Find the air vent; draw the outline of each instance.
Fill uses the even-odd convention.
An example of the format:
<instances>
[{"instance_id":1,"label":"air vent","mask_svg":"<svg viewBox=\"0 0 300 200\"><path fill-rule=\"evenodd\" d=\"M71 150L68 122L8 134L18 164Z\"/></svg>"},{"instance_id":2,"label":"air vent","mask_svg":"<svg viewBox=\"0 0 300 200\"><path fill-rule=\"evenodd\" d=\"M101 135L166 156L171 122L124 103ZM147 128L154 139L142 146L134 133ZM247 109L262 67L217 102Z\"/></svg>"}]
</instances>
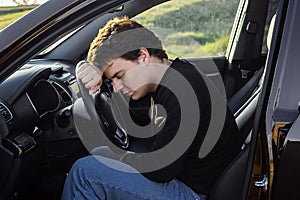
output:
<instances>
[{"instance_id":1,"label":"air vent","mask_svg":"<svg viewBox=\"0 0 300 200\"><path fill-rule=\"evenodd\" d=\"M13 118L13 117L11 112L1 101L0 104L0 112L4 117L7 123L8 122Z\"/></svg>"},{"instance_id":2,"label":"air vent","mask_svg":"<svg viewBox=\"0 0 300 200\"><path fill-rule=\"evenodd\" d=\"M56 82L52 82L53 85L56 89L58 93L59 93L63 100L69 104L72 104L72 99L68 92L61 86L57 83Z\"/></svg>"}]
</instances>

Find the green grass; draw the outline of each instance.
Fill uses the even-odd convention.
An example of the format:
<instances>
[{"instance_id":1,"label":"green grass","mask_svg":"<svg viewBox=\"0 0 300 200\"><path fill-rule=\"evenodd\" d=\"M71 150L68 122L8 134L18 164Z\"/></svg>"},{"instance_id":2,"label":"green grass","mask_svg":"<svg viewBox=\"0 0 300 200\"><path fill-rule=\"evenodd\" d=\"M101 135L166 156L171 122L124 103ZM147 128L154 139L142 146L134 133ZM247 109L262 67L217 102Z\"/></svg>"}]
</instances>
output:
<instances>
[{"instance_id":1,"label":"green grass","mask_svg":"<svg viewBox=\"0 0 300 200\"><path fill-rule=\"evenodd\" d=\"M209 1L201 0L172 0L163 4L158 7L149 10L134 18L135 20L149 28L159 27L166 30L170 30L170 34L158 34L168 52L172 52L171 55L177 55L172 51L176 50L178 54L190 57L198 57L200 52L201 55L214 56L224 55L227 48L228 39L230 34L238 4L238 0L213 0ZM191 47L191 41L198 43L198 45L193 44Z\"/></svg>"},{"instance_id":2,"label":"green grass","mask_svg":"<svg viewBox=\"0 0 300 200\"><path fill-rule=\"evenodd\" d=\"M159 5L159 7L155 7L135 17L134 19L140 22L144 25L147 26L152 26L155 21L155 16L162 16L169 13L178 11L179 10L183 7L190 5L196 2L199 2L199 0L172 0L170 1Z\"/></svg>"},{"instance_id":3,"label":"green grass","mask_svg":"<svg viewBox=\"0 0 300 200\"><path fill-rule=\"evenodd\" d=\"M36 7L36 5L32 5L30 6L24 6L6 7L0 7L0 30L4 28L21 17L23 16L34 8Z\"/></svg>"}]
</instances>

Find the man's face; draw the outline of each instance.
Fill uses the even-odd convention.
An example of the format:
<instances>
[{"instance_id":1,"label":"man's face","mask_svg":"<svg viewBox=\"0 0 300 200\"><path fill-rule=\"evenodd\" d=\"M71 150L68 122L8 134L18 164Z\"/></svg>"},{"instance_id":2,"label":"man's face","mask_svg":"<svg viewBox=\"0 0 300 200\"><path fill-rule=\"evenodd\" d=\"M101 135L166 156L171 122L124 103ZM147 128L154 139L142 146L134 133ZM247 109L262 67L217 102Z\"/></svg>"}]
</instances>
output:
<instances>
[{"instance_id":1,"label":"man's face","mask_svg":"<svg viewBox=\"0 0 300 200\"><path fill-rule=\"evenodd\" d=\"M116 92L121 92L126 95L130 97L134 100L137 100L149 93L153 91L154 85L151 81L151 76L153 76L153 73L149 73L149 66L144 65L139 63L138 61L134 61L126 60L122 58L118 58L111 61L106 69L104 73L108 79L112 80L115 93Z\"/></svg>"}]
</instances>

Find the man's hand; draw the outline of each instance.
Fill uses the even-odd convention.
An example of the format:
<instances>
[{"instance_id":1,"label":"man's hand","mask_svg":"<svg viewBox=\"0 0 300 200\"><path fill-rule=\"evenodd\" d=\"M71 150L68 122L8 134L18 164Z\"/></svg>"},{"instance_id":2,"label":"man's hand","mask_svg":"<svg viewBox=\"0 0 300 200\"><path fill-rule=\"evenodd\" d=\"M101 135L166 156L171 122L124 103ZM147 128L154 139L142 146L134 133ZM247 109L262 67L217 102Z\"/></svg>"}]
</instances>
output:
<instances>
[{"instance_id":1,"label":"man's hand","mask_svg":"<svg viewBox=\"0 0 300 200\"><path fill-rule=\"evenodd\" d=\"M83 65L76 69L76 75L82 82L89 91L90 96L99 90L102 83L102 77L103 73L100 69L93 65L88 63L84 63Z\"/></svg>"}]
</instances>

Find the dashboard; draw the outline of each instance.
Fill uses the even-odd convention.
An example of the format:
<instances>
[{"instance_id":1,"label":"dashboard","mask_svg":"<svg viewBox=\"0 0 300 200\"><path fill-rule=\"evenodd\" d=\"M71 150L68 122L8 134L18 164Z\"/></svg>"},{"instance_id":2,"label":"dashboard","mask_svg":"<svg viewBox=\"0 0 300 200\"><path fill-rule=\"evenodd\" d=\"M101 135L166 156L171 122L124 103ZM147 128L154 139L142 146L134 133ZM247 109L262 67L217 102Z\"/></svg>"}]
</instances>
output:
<instances>
[{"instance_id":1,"label":"dashboard","mask_svg":"<svg viewBox=\"0 0 300 200\"><path fill-rule=\"evenodd\" d=\"M59 194L63 186L66 175L75 161L81 157L86 156L88 152L82 143L76 131L73 118L73 106L76 100L80 97L75 75L75 66L66 62L36 59L27 63L0 84L0 183L5 185L4 191L12 192L17 195L20 194L24 196L34 194L37 187L41 191L48 191L50 187L55 193Z\"/></svg>"},{"instance_id":2,"label":"dashboard","mask_svg":"<svg viewBox=\"0 0 300 200\"><path fill-rule=\"evenodd\" d=\"M75 129L72 117L72 105L79 96L79 92L74 72L74 66L65 62L40 60L32 60L21 68L0 84L0 112L3 116L7 126L7 129L1 131L0 136L2 147L7 152L15 158L20 158L25 157L36 151L44 144L54 143L64 141L70 141L73 139L79 139ZM50 151L60 148L56 145L52 146L47 154L54 154Z\"/></svg>"}]
</instances>

